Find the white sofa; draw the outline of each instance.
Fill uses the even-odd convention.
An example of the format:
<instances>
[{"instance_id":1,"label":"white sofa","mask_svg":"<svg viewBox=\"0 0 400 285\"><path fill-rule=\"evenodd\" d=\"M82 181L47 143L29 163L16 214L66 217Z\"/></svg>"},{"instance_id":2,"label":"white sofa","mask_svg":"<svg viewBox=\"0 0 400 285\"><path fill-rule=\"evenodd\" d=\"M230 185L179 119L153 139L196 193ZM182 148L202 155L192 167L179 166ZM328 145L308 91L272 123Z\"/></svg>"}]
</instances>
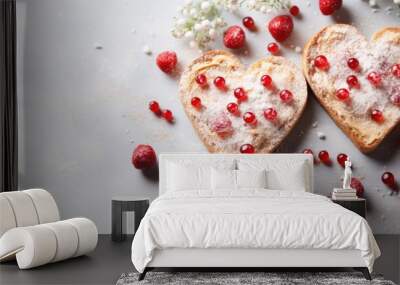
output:
<instances>
[{"instance_id":1,"label":"white sofa","mask_svg":"<svg viewBox=\"0 0 400 285\"><path fill-rule=\"evenodd\" d=\"M0 193L0 262L16 259L20 269L26 269L83 255L95 249L97 244L98 234L96 226L91 220L84 218L76 218L60 221L59 211L54 199L48 191L41 189L29 189L31 190L8 192Z\"/></svg>"}]
</instances>

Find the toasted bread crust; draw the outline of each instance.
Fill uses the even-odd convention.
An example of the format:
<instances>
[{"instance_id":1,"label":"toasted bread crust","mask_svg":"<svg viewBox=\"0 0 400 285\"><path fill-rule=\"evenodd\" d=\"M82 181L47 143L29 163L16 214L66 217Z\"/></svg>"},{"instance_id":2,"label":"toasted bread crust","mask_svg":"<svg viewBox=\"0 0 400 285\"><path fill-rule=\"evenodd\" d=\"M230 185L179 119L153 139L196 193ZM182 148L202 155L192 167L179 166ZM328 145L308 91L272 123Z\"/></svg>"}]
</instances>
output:
<instances>
[{"instance_id":1,"label":"toasted bread crust","mask_svg":"<svg viewBox=\"0 0 400 285\"><path fill-rule=\"evenodd\" d=\"M206 128L196 113L193 112L188 99L188 94L195 83L194 77L203 71L216 66L224 66L226 72L244 71L243 73L258 69L263 62L268 62L277 67L282 66L289 67L299 73L301 73L296 66L285 58L272 56L259 60L251 65L246 70L237 57L227 51L217 50L213 50L205 53L190 64L185 70L181 78L179 96L185 111L193 126L197 134L207 148L209 152L213 153L218 152L228 152L230 151L217 146L214 141L218 139L215 133ZM307 87L305 79L301 75L302 81L298 83L300 91L298 97L299 102L297 111L294 118L284 125L282 129L283 136L277 141L272 141L265 139L262 134L259 136L256 135L255 144L258 153L269 153L274 151L289 133L303 113L307 99Z\"/></svg>"},{"instance_id":2,"label":"toasted bread crust","mask_svg":"<svg viewBox=\"0 0 400 285\"><path fill-rule=\"evenodd\" d=\"M313 59L312 52L322 42L335 38L330 34L339 29L345 29L351 33L359 33L357 29L351 25L341 24L335 24L324 28L313 36L308 42L304 48L302 65L305 76L315 95L320 103L334 120L336 124L352 141L363 153L368 153L376 149L379 145L400 122L400 117L393 123L384 125L384 127L378 126L375 123L371 122L371 129L376 128L381 128L379 135L369 136L368 131L362 130L355 120L344 120L343 117L351 117L351 113L344 114L339 112L334 108L332 106L330 99L330 94L327 93L325 88L321 88L316 82L313 82L311 68ZM392 44L400 46L400 27L387 27L375 33L372 38L371 42L376 42L384 38Z\"/></svg>"}]
</instances>

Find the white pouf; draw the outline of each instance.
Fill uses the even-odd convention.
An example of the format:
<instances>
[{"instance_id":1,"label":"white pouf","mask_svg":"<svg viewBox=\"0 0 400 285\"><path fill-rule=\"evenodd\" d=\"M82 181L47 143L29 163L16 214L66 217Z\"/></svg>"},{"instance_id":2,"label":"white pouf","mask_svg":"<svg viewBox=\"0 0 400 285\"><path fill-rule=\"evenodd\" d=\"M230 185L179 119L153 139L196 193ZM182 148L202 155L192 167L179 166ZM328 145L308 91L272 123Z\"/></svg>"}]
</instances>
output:
<instances>
[{"instance_id":1,"label":"white pouf","mask_svg":"<svg viewBox=\"0 0 400 285\"><path fill-rule=\"evenodd\" d=\"M59 212L56 204L50 193L42 189L30 189L32 190L0 193L0 212L1 216L0 231L0 261L4 261L16 258L18 265L20 269L27 269L45 264L83 255L95 249L98 239L98 234L96 226L91 220L84 218L75 218L63 221L59 221Z\"/></svg>"}]
</instances>

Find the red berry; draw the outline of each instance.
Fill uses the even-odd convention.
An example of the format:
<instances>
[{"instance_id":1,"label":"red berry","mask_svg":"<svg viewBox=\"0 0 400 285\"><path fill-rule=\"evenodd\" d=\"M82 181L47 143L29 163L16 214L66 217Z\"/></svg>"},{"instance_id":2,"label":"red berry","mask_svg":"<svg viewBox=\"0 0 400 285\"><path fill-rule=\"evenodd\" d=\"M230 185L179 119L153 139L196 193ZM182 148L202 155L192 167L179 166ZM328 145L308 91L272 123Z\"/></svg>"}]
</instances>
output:
<instances>
[{"instance_id":1,"label":"red berry","mask_svg":"<svg viewBox=\"0 0 400 285\"><path fill-rule=\"evenodd\" d=\"M255 30L256 26L255 27L255 23L252 17L246 17L242 19L242 22L245 27L250 30Z\"/></svg>"},{"instance_id":2,"label":"red berry","mask_svg":"<svg viewBox=\"0 0 400 285\"><path fill-rule=\"evenodd\" d=\"M394 175L390 172L384 172L381 177L382 182L388 186L388 187L393 188L395 187L395 179Z\"/></svg>"},{"instance_id":3,"label":"red berry","mask_svg":"<svg viewBox=\"0 0 400 285\"><path fill-rule=\"evenodd\" d=\"M227 110L232 114L237 114L239 109L238 110L238 105L236 103L230 102L232 103L228 103L227 106Z\"/></svg>"},{"instance_id":4,"label":"red berry","mask_svg":"<svg viewBox=\"0 0 400 285\"><path fill-rule=\"evenodd\" d=\"M262 85L266 88L271 88L272 86L272 78L268 75L266 74L261 77L261 81Z\"/></svg>"},{"instance_id":5,"label":"red berry","mask_svg":"<svg viewBox=\"0 0 400 285\"><path fill-rule=\"evenodd\" d=\"M245 33L241 27L237 26L231 26L224 32L224 36L223 40L224 44L227 48L234 49L238 49L244 46L245 42Z\"/></svg>"},{"instance_id":6,"label":"red berry","mask_svg":"<svg viewBox=\"0 0 400 285\"><path fill-rule=\"evenodd\" d=\"M379 86L381 83L381 76L378 72L372 71L374 72L370 72L367 76L367 78L370 82L372 84L375 86Z\"/></svg>"},{"instance_id":7,"label":"red berry","mask_svg":"<svg viewBox=\"0 0 400 285\"><path fill-rule=\"evenodd\" d=\"M265 119L270 120L268 121L273 121L276 119L277 115L277 111L274 108L270 107L272 108L268 108L264 110L264 115Z\"/></svg>"},{"instance_id":8,"label":"red berry","mask_svg":"<svg viewBox=\"0 0 400 285\"><path fill-rule=\"evenodd\" d=\"M347 89L343 88L336 91L336 96L339 100L344 101L348 99L350 94L350 93Z\"/></svg>"},{"instance_id":9,"label":"red berry","mask_svg":"<svg viewBox=\"0 0 400 285\"><path fill-rule=\"evenodd\" d=\"M323 15L329 15L333 14L336 10L340 9L342 5L342 0L319 0L319 4L320 10L321 11Z\"/></svg>"},{"instance_id":10,"label":"red berry","mask_svg":"<svg viewBox=\"0 0 400 285\"><path fill-rule=\"evenodd\" d=\"M291 6L289 11L291 15L296 17L297 16L299 15L300 11L299 7L295 5L292 6L292 8Z\"/></svg>"},{"instance_id":11,"label":"red berry","mask_svg":"<svg viewBox=\"0 0 400 285\"><path fill-rule=\"evenodd\" d=\"M313 154L313 151L310 149L304 149L303 152L305 154Z\"/></svg>"},{"instance_id":12,"label":"red berry","mask_svg":"<svg viewBox=\"0 0 400 285\"><path fill-rule=\"evenodd\" d=\"M234 89L234 95L238 101L239 103L246 100L247 99L247 95L245 91L242 87L241 87Z\"/></svg>"},{"instance_id":13,"label":"red berry","mask_svg":"<svg viewBox=\"0 0 400 285\"><path fill-rule=\"evenodd\" d=\"M371 118L375 121L379 123L380 123L384 121L384 117L381 111L376 109L375 109L371 111Z\"/></svg>"},{"instance_id":14,"label":"red berry","mask_svg":"<svg viewBox=\"0 0 400 285\"><path fill-rule=\"evenodd\" d=\"M254 124L257 121L256 118L255 114L251 112L247 112L243 115L243 119L246 123L250 124Z\"/></svg>"},{"instance_id":15,"label":"red berry","mask_svg":"<svg viewBox=\"0 0 400 285\"><path fill-rule=\"evenodd\" d=\"M240 153L251 154L255 152L255 151L254 147L250 144L243 144L240 148Z\"/></svg>"},{"instance_id":16,"label":"red berry","mask_svg":"<svg viewBox=\"0 0 400 285\"><path fill-rule=\"evenodd\" d=\"M395 77L400 78L400 64L396 64L394 65L393 65L391 69L392 73Z\"/></svg>"},{"instance_id":17,"label":"red berry","mask_svg":"<svg viewBox=\"0 0 400 285\"><path fill-rule=\"evenodd\" d=\"M139 169L143 169L150 168L156 165L157 159L157 158L156 154L154 150L150 145L146 145L140 144L134 150L132 156L132 163L135 168Z\"/></svg>"},{"instance_id":18,"label":"red berry","mask_svg":"<svg viewBox=\"0 0 400 285\"><path fill-rule=\"evenodd\" d=\"M149 108L152 112L156 114L160 113L160 107L158 102L156 101L151 101L149 104Z\"/></svg>"},{"instance_id":19,"label":"red berry","mask_svg":"<svg viewBox=\"0 0 400 285\"><path fill-rule=\"evenodd\" d=\"M175 68L177 64L177 56L175 52L171 51L164 51L157 56L156 61L156 62L158 66L163 72L167 73L171 73Z\"/></svg>"},{"instance_id":20,"label":"red berry","mask_svg":"<svg viewBox=\"0 0 400 285\"><path fill-rule=\"evenodd\" d=\"M267 47L267 50L272 54L277 54L279 51L279 45L277 43L273 42L271 43L269 43Z\"/></svg>"},{"instance_id":21,"label":"red berry","mask_svg":"<svg viewBox=\"0 0 400 285\"><path fill-rule=\"evenodd\" d=\"M174 119L172 112L169 110L167 109L162 112L162 116L169 122L172 122Z\"/></svg>"},{"instance_id":22,"label":"red berry","mask_svg":"<svg viewBox=\"0 0 400 285\"><path fill-rule=\"evenodd\" d=\"M397 106L400 106L400 95L392 95L390 98L390 100L392 103L393 104Z\"/></svg>"},{"instance_id":23,"label":"red berry","mask_svg":"<svg viewBox=\"0 0 400 285\"><path fill-rule=\"evenodd\" d=\"M221 90L225 90L226 88L225 80L224 77L219 76L214 79L214 84L217 88Z\"/></svg>"},{"instance_id":24,"label":"red berry","mask_svg":"<svg viewBox=\"0 0 400 285\"><path fill-rule=\"evenodd\" d=\"M337 157L337 161L344 169L345 165L346 160L347 162L348 156L346 154L342 153L341 153L340 154L339 153Z\"/></svg>"},{"instance_id":25,"label":"red berry","mask_svg":"<svg viewBox=\"0 0 400 285\"><path fill-rule=\"evenodd\" d=\"M282 90L279 94L281 100L285 103L290 103L293 99L293 94L288 90Z\"/></svg>"},{"instance_id":26,"label":"red berry","mask_svg":"<svg viewBox=\"0 0 400 285\"><path fill-rule=\"evenodd\" d=\"M349 58L347 62L349 68L353 70L357 70L359 67L359 61L355 58Z\"/></svg>"},{"instance_id":27,"label":"red berry","mask_svg":"<svg viewBox=\"0 0 400 285\"><path fill-rule=\"evenodd\" d=\"M325 55L318 55L314 60L314 65L319 69L324 70L326 70L330 67L329 62Z\"/></svg>"},{"instance_id":28,"label":"red berry","mask_svg":"<svg viewBox=\"0 0 400 285\"><path fill-rule=\"evenodd\" d=\"M328 152L325 150L321 151L320 151L318 155L318 156L322 163L323 162L325 164L330 164L331 160L330 162L330 157Z\"/></svg>"},{"instance_id":29,"label":"red berry","mask_svg":"<svg viewBox=\"0 0 400 285\"><path fill-rule=\"evenodd\" d=\"M191 105L196 108L199 109L202 107L201 99L198 97L193 97L191 100Z\"/></svg>"},{"instance_id":30,"label":"red berry","mask_svg":"<svg viewBox=\"0 0 400 285\"><path fill-rule=\"evenodd\" d=\"M283 42L284 41L289 37L293 30L293 22L292 18L288 15L280 15L282 16L277 16L272 19L269 23L268 25L268 29L274 39L279 42Z\"/></svg>"},{"instance_id":31,"label":"red berry","mask_svg":"<svg viewBox=\"0 0 400 285\"><path fill-rule=\"evenodd\" d=\"M207 78L205 74L199 74L195 77L197 78L195 79L197 84L202 87L208 86L207 85Z\"/></svg>"},{"instance_id":32,"label":"red berry","mask_svg":"<svg viewBox=\"0 0 400 285\"><path fill-rule=\"evenodd\" d=\"M356 194L358 197L362 197L364 192L364 187L360 180L354 177L351 180L350 187L354 189L356 189Z\"/></svg>"},{"instance_id":33,"label":"red berry","mask_svg":"<svg viewBox=\"0 0 400 285\"><path fill-rule=\"evenodd\" d=\"M358 88L359 86L359 82L357 77L353 75L349 75L351 76L348 76L346 80L348 85L349 85L349 88Z\"/></svg>"}]
</instances>

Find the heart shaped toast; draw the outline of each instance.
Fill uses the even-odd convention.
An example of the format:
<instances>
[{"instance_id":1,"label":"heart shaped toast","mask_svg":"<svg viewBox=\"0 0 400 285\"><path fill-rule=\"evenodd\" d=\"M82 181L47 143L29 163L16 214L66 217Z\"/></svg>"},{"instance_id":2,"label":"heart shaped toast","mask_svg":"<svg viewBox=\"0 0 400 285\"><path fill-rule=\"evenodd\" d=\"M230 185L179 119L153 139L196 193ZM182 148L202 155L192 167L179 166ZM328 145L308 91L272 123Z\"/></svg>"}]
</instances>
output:
<instances>
[{"instance_id":1,"label":"heart shaped toast","mask_svg":"<svg viewBox=\"0 0 400 285\"><path fill-rule=\"evenodd\" d=\"M268 153L273 151L284 139L293 128L303 112L307 99L307 87L305 79L301 71L293 63L282 57L272 56L259 60L246 69L237 57L227 51L214 50L206 53L192 62L183 73L180 81L179 92L180 99L187 115L200 138L210 152L227 153L249 152L249 148L259 153ZM223 77L225 81L225 88L221 79L216 85L214 81L218 77ZM269 75L273 82L269 83L268 78L260 79L265 75ZM208 83L203 83L205 78Z\"/></svg>"},{"instance_id":2,"label":"heart shaped toast","mask_svg":"<svg viewBox=\"0 0 400 285\"><path fill-rule=\"evenodd\" d=\"M303 67L306 78L319 101L335 122L350 138L361 151L366 153L374 150L384 139L400 122L400 62L400 27L392 28L386 28L374 34L370 43L354 26L342 24L336 24L323 29L311 38L303 52ZM321 55L326 57L328 65L321 59Z\"/></svg>"}]
</instances>

